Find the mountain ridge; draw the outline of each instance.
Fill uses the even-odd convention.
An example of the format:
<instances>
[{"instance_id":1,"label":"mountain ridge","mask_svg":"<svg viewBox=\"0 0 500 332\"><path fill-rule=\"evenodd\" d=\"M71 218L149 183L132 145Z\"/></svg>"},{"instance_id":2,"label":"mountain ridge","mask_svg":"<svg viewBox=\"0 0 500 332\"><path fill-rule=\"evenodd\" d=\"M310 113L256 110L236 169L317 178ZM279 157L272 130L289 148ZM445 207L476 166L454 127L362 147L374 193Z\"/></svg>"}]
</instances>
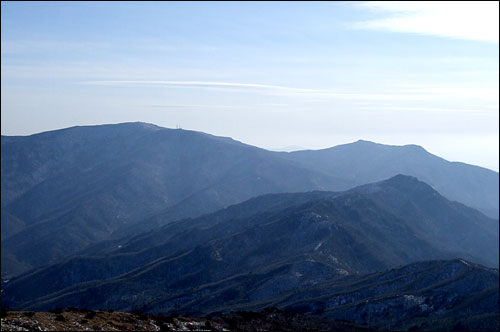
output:
<instances>
[{"instance_id":1,"label":"mountain ridge","mask_svg":"<svg viewBox=\"0 0 500 332\"><path fill-rule=\"evenodd\" d=\"M246 294L239 284L253 285L256 299L264 300L303 286L334 280L346 276L373 272L418 260L463 258L497 267L498 228L494 227L494 221L471 209L463 209L459 203L452 202L441 196L429 186L413 177L399 175L384 181L339 193L321 192L264 195L214 213L170 223L122 242L85 256L77 257L26 273L9 281L4 288L2 299L14 307L44 309L43 305L79 306L91 297L95 306L110 305L117 310L132 310L131 306L152 303L168 303L167 310L174 310L176 294L185 293L191 301L195 299L193 289L222 289L208 287L215 282L225 287L240 289L237 294ZM142 295L132 301L130 296L140 290ZM427 210L428 199L436 203ZM417 189L409 192L408 184ZM451 229L456 233L447 237ZM462 234L467 236L458 241Z\"/></svg>"},{"instance_id":2,"label":"mountain ridge","mask_svg":"<svg viewBox=\"0 0 500 332\"><path fill-rule=\"evenodd\" d=\"M498 208L498 173L468 166L456 172L448 167L455 164L445 161L426 167L428 154L425 150L419 151L425 158L417 162L412 160L416 154L406 147L399 148L363 141L357 145L381 148L388 151L382 159L370 160L381 153L376 149L360 160L361 154L330 155L340 147L314 151L303 151L287 153L269 151L227 138L183 129L170 129L144 123L125 123L113 125L80 126L26 136L2 136L2 230L2 277L11 276L33 267L49 263L86 249L101 242L150 230L163 224L188 217L196 217L263 194L285 192L300 192L313 190L342 191L362 184L379 181L399 173L416 176L432 186L447 197L464 203L482 201L496 215ZM425 174L437 174L437 179ZM344 145L341 150L350 149Z\"/></svg>"}]
</instances>

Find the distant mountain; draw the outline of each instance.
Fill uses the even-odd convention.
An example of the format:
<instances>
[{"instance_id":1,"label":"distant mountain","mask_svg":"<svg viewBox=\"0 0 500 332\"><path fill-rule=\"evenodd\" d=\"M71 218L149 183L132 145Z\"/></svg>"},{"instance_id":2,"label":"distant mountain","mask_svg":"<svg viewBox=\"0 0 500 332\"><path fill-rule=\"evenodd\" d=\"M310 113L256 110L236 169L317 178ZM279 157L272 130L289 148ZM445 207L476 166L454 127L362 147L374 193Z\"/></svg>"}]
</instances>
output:
<instances>
[{"instance_id":1,"label":"distant mountain","mask_svg":"<svg viewBox=\"0 0 500 332\"><path fill-rule=\"evenodd\" d=\"M305 148L298 146L284 146L286 147L272 148L268 149L271 151L284 152L291 152L296 151L305 150Z\"/></svg>"},{"instance_id":2,"label":"distant mountain","mask_svg":"<svg viewBox=\"0 0 500 332\"><path fill-rule=\"evenodd\" d=\"M139 309L155 312L185 311L191 313L235 309L255 310L280 303L285 307L293 302L281 302L284 298L308 288L342 279L347 276L357 276L421 260L462 258L498 267L498 223L480 213L461 204L447 200L429 186L412 177L399 175L388 180L342 192L319 192L264 195L202 217L174 222L89 255L72 258L64 262L37 269L12 279L3 286L2 302L15 309L45 310L56 306L65 307L69 306L99 308L107 307L127 311ZM448 279L451 275L443 272L443 278Z\"/></svg>"},{"instance_id":3,"label":"distant mountain","mask_svg":"<svg viewBox=\"0 0 500 332\"><path fill-rule=\"evenodd\" d=\"M52 263L76 253L90 251L101 243L132 236L187 217L196 217L263 194L317 190L341 191L366 183L382 180L400 173L415 176L431 185L446 197L473 206L498 217L498 173L470 165L448 162L416 146L389 146L362 141L324 150L286 153L267 151L226 138L193 131L163 128L146 123L125 123L113 125L75 127L27 136L1 136L2 258L2 277L6 278L26 271L30 268Z\"/></svg>"},{"instance_id":4,"label":"distant mountain","mask_svg":"<svg viewBox=\"0 0 500 332\"><path fill-rule=\"evenodd\" d=\"M398 174L403 174L413 176L430 185L436 190L449 199L457 201L479 210L493 218L498 219L499 205L499 173L488 169L459 162L449 162L428 152L418 145L395 146L379 144L362 140L353 143L336 146L328 149L299 151L283 154L285 158L299 162L309 169L316 170L349 181L354 185L359 185L383 180Z\"/></svg>"},{"instance_id":5,"label":"distant mountain","mask_svg":"<svg viewBox=\"0 0 500 332\"><path fill-rule=\"evenodd\" d=\"M163 211L175 214L176 218L201 215L264 193L303 191L315 189L348 188L346 182L302 167L271 152L243 144L230 139L192 131L167 129L141 123L68 128L25 137L2 137L2 187L2 231L2 265L2 274L11 274L21 266L9 264L15 260L27 266L40 266L76 252L95 242L109 239L115 232L124 230L146 217Z\"/></svg>"}]
</instances>

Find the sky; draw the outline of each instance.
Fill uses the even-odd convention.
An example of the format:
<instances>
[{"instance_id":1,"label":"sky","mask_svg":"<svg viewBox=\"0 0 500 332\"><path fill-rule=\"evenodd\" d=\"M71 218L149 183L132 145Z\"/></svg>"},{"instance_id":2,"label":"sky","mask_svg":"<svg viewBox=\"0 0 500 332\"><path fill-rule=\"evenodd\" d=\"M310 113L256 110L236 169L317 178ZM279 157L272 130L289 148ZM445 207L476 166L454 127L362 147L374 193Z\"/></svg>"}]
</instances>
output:
<instances>
[{"instance_id":1,"label":"sky","mask_svg":"<svg viewBox=\"0 0 500 332\"><path fill-rule=\"evenodd\" d=\"M179 127L224 136L267 149L321 149L362 139L392 145L416 144L447 160L465 162L499 171L499 2L377 2L19 2L1 1L1 135L25 135L73 126L140 121L171 128Z\"/></svg>"}]
</instances>

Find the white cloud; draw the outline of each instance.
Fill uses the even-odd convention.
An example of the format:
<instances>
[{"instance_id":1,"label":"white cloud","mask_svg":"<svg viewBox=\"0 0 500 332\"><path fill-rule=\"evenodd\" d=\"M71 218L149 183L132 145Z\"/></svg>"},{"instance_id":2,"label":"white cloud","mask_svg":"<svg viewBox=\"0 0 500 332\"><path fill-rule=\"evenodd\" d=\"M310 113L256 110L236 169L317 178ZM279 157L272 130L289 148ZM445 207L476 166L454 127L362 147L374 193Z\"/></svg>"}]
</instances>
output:
<instances>
[{"instance_id":1,"label":"white cloud","mask_svg":"<svg viewBox=\"0 0 500 332\"><path fill-rule=\"evenodd\" d=\"M66 41L57 41L47 40L43 41L23 40L1 40L1 52L3 55L37 53L49 53L72 52L80 52L84 51L93 52L105 50L110 50L111 48L110 44L99 42L86 42L82 41L78 42Z\"/></svg>"},{"instance_id":2,"label":"white cloud","mask_svg":"<svg viewBox=\"0 0 500 332\"><path fill-rule=\"evenodd\" d=\"M382 18L354 23L355 28L431 35L454 38L499 43L499 1L374 1L360 3L356 6L387 16Z\"/></svg>"},{"instance_id":3,"label":"white cloud","mask_svg":"<svg viewBox=\"0 0 500 332\"><path fill-rule=\"evenodd\" d=\"M82 82L80 83L88 85L121 86L153 86L176 87L210 88L240 88L258 90L277 90L297 92L317 92L320 90L310 89L296 88L274 85L247 83L225 82L201 81L139 81L136 80L132 81L90 81Z\"/></svg>"},{"instance_id":4,"label":"white cloud","mask_svg":"<svg viewBox=\"0 0 500 332\"><path fill-rule=\"evenodd\" d=\"M482 114L492 115L496 115L496 113L486 109L476 108L447 108L425 107L409 107L405 105L397 106L386 106L370 105L365 106L360 106L357 108L372 111L409 111L422 112L455 113L469 113L481 115Z\"/></svg>"},{"instance_id":5,"label":"white cloud","mask_svg":"<svg viewBox=\"0 0 500 332\"><path fill-rule=\"evenodd\" d=\"M160 81L138 80L104 80L100 81L85 81L79 83L85 85L108 86L132 86L193 88L215 90L220 90L234 92L251 92L271 96L298 98L306 100L310 102L321 102L337 100L343 100L360 101L364 100L381 101L433 101L452 98L455 100L473 99L479 101L486 101L490 103L498 104L498 88L451 88L429 87L410 87L395 89L387 93L380 93L373 91L339 91L324 89L299 88L276 85L253 83L225 82L211 81Z\"/></svg>"},{"instance_id":6,"label":"white cloud","mask_svg":"<svg viewBox=\"0 0 500 332\"><path fill-rule=\"evenodd\" d=\"M460 87L447 88L439 87L425 87L423 88L419 88L409 89L405 92L424 94L439 95L443 97L463 99L473 99L478 100L498 102L499 98L499 88L488 88L466 87L468 88Z\"/></svg>"},{"instance_id":7,"label":"white cloud","mask_svg":"<svg viewBox=\"0 0 500 332\"><path fill-rule=\"evenodd\" d=\"M193 52L210 53L218 50L218 48L211 45L201 44L189 44L185 43L165 44L160 40L147 39L131 40L125 45L119 45L115 43L106 42L86 41L47 40L1 40L1 53L5 55L30 54L35 53L58 53L91 52L103 52L103 51L116 53L117 52L132 51L151 52L172 52L180 48Z\"/></svg>"},{"instance_id":8,"label":"white cloud","mask_svg":"<svg viewBox=\"0 0 500 332\"><path fill-rule=\"evenodd\" d=\"M323 89L317 89L299 88L275 85L251 83L222 82L206 81L142 81L134 80L106 81L90 81L80 82L80 84L88 85L107 86L135 86L168 87L195 88L214 90L221 90L235 92L252 92L270 96L298 98L306 100L310 102L322 102L336 100L402 100L406 101L411 100L423 100L433 98L432 94L416 93L385 93L345 92Z\"/></svg>"},{"instance_id":9,"label":"white cloud","mask_svg":"<svg viewBox=\"0 0 500 332\"><path fill-rule=\"evenodd\" d=\"M254 104L237 105L235 104L231 105L227 104L228 105L220 104L155 104L145 105L146 107L157 108L182 108L180 109L189 108L195 109L199 108L202 109L206 108L215 109L239 109L244 108L253 109L257 107L261 108L264 107L285 107L290 106L289 104L279 103L258 103Z\"/></svg>"},{"instance_id":10,"label":"white cloud","mask_svg":"<svg viewBox=\"0 0 500 332\"><path fill-rule=\"evenodd\" d=\"M145 105L146 107L155 108L178 108L182 109L187 108L206 108L227 109L232 109L236 106L232 105L218 105L198 104L155 104L151 105Z\"/></svg>"}]
</instances>

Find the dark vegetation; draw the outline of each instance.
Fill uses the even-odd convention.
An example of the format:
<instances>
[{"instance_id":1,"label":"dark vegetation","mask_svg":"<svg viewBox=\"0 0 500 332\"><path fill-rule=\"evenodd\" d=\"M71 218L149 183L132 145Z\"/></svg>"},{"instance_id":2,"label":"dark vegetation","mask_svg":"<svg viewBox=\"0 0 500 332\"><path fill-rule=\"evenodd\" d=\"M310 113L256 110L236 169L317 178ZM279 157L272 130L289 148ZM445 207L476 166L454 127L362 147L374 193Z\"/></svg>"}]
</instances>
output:
<instances>
[{"instance_id":1,"label":"dark vegetation","mask_svg":"<svg viewBox=\"0 0 500 332\"><path fill-rule=\"evenodd\" d=\"M58 307L49 311L51 313L57 314L61 314L64 310L62 308Z\"/></svg>"},{"instance_id":2,"label":"dark vegetation","mask_svg":"<svg viewBox=\"0 0 500 332\"><path fill-rule=\"evenodd\" d=\"M1 318L5 318L7 315L9 311L7 308L4 308L3 305L0 309L0 314Z\"/></svg>"},{"instance_id":3,"label":"dark vegetation","mask_svg":"<svg viewBox=\"0 0 500 332\"><path fill-rule=\"evenodd\" d=\"M65 317L62 315L60 314L56 316L55 320L58 321L64 321L62 322L66 321Z\"/></svg>"},{"instance_id":4,"label":"dark vegetation","mask_svg":"<svg viewBox=\"0 0 500 332\"><path fill-rule=\"evenodd\" d=\"M92 310L88 311L85 315L84 318L90 320L94 318L96 314L96 312Z\"/></svg>"},{"instance_id":5,"label":"dark vegetation","mask_svg":"<svg viewBox=\"0 0 500 332\"><path fill-rule=\"evenodd\" d=\"M33 317L35 313L31 311L27 311L29 312L24 312L24 315L27 317Z\"/></svg>"}]
</instances>

